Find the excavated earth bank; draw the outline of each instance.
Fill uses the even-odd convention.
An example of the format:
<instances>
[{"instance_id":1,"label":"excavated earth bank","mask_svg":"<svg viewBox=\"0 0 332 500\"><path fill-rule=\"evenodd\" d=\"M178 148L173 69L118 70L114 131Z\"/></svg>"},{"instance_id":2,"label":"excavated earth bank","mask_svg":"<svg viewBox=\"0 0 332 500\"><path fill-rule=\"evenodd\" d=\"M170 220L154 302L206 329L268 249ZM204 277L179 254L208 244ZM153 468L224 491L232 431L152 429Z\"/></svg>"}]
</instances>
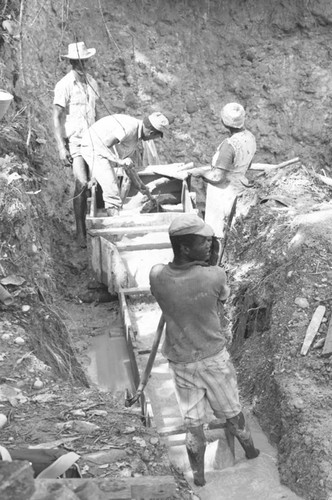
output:
<instances>
[{"instance_id":1,"label":"excavated earth bank","mask_svg":"<svg viewBox=\"0 0 332 500\"><path fill-rule=\"evenodd\" d=\"M197 166L207 164L222 138L218 112L227 101L240 101L247 110L247 127L256 135L258 147L255 162L277 163L299 155L301 163L257 180L255 186L239 206L239 213L228 243L228 271L233 294L229 306L233 327L233 356L238 365L242 393L270 437L278 446L281 480L306 499L324 500L332 497L330 359L320 355L331 314L331 250L332 244L331 189L317 180L314 172L332 176L330 142L332 73L330 39L332 7L328 0L255 1L169 0L104 0L79 2L75 0L1 0L0 5L0 87L14 94L14 102L0 125L0 150L1 278L11 277L5 286L15 299L11 306L1 305L1 392L0 411L8 416L8 423L1 431L1 441L8 446L28 445L68 437L69 428L55 426L69 420L85 418L103 428L102 437L93 433L71 445L80 454L112 447L120 451L108 468L91 468L83 461L85 475L114 477L139 474L168 474L170 470L166 453L132 415L127 415L115 395L103 395L87 385L86 375L77 361L85 346L78 327L67 327L88 294L87 255L75 247L71 207L72 183L70 172L59 167L52 131L51 113L53 84L68 70L60 55L66 53L67 44L78 38L98 50L91 69L101 88L100 116L119 111L139 117L153 110L164 110L174 117L171 130L157 148L163 163L194 161ZM305 357L299 354L308 324L317 305L325 305L326 313L314 346ZM178 498L191 498L188 486L177 473ZM45 385L40 393L32 387L37 375ZM203 208L204 190L198 183L198 207ZM93 409L109 409L106 419L93 413ZM143 449L133 433L148 443ZM14 344L17 337L25 339L25 345ZM84 333L92 334L88 323ZM279 197L279 202L265 197ZM22 402L20 389L27 401Z\"/></svg>"}]
</instances>

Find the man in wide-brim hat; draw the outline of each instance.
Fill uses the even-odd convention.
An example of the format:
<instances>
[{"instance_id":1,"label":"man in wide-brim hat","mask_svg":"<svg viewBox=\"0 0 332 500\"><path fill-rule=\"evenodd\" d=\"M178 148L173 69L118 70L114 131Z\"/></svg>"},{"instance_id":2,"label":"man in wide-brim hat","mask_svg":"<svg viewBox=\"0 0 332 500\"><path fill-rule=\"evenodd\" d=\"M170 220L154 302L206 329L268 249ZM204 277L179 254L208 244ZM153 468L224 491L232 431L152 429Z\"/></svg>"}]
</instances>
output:
<instances>
[{"instance_id":1,"label":"man in wide-brim hat","mask_svg":"<svg viewBox=\"0 0 332 500\"><path fill-rule=\"evenodd\" d=\"M61 57L69 60L72 69L55 85L53 114L54 130L60 159L64 166L72 167L75 184L73 202L76 226L77 239L81 247L86 247L86 233L85 222L88 176L88 168L80 152L81 140L84 131L96 121L96 102L99 96L98 85L91 75L86 73L87 60L96 54L96 48L87 48L84 42L76 42L68 45L68 52Z\"/></svg>"}]
</instances>

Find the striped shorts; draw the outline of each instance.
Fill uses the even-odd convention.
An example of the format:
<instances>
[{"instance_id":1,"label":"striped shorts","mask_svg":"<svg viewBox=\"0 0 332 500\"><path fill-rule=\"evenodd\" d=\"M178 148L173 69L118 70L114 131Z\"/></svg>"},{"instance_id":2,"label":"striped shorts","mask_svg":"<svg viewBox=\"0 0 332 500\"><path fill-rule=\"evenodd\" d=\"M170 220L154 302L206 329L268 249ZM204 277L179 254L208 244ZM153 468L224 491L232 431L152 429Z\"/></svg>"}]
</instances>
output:
<instances>
[{"instance_id":1,"label":"striped shorts","mask_svg":"<svg viewBox=\"0 0 332 500\"><path fill-rule=\"evenodd\" d=\"M197 426L206 422L206 415L207 405L210 406L216 418L223 419L231 418L237 415L241 410L238 391L236 373L233 364L230 359L229 352L225 348L215 355L196 362L186 363L175 363L169 360L169 366L174 380L177 397L180 409L186 426Z\"/></svg>"}]
</instances>

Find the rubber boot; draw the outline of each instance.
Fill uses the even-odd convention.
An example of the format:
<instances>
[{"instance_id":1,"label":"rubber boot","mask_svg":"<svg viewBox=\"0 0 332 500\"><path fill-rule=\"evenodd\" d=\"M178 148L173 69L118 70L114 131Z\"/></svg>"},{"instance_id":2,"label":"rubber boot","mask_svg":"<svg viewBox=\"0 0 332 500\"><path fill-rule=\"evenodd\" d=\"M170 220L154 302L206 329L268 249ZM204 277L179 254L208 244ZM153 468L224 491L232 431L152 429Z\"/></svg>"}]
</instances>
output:
<instances>
[{"instance_id":1,"label":"rubber boot","mask_svg":"<svg viewBox=\"0 0 332 500\"><path fill-rule=\"evenodd\" d=\"M75 188L73 204L76 226L76 234L77 240L81 248L86 248L87 244L86 243L86 227L85 222L87 207L87 187L82 187L82 185L76 185Z\"/></svg>"},{"instance_id":2,"label":"rubber boot","mask_svg":"<svg viewBox=\"0 0 332 500\"><path fill-rule=\"evenodd\" d=\"M206 482L204 476L204 458L206 445L205 444L205 438L202 425L199 426L187 428L186 439L186 447L189 460L191 468L193 472L194 484L198 486L204 486Z\"/></svg>"},{"instance_id":3,"label":"rubber boot","mask_svg":"<svg viewBox=\"0 0 332 500\"><path fill-rule=\"evenodd\" d=\"M241 412L236 416L226 420L227 427L232 434L236 437L244 450L247 459L251 459L255 458L259 455L260 451L255 448L251 434L248 428L247 428L244 416L242 412Z\"/></svg>"}]
</instances>

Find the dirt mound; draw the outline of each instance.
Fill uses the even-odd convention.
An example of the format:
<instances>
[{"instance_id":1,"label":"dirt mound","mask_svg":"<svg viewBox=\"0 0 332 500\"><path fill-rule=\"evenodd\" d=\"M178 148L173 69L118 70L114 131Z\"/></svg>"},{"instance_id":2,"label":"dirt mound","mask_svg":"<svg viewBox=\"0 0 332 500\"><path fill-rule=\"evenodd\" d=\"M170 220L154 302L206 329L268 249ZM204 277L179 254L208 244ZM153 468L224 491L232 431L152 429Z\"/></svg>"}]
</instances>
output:
<instances>
[{"instance_id":1,"label":"dirt mound","mask_svg":"<svg viewBox=\"0 0 332 500\"><path fill-rule=\"evenodd\" d=\"M246 216L238 219L231 234L229 257L231 282L237 287L233 297L233 340L232 352L237 361L243 394L252 401L252 407L266 431L279 447L279 465L283 481L299 494L311 499L326 499L331 487L329 476L331 448L329 412L330 408L329 386L331 379L331 360L321 354L331 316L331 300L332 206L329 202L329 192L323 185L317 185L305 168L301 166L291 172L270 176L259 189L260 203L250 208ZM307 356L300 355L307 328L314 312L319 305L326 307L325 316ZM264 192L268 190L271 198L267 201Z\"/></svg>"}]
</instances>

